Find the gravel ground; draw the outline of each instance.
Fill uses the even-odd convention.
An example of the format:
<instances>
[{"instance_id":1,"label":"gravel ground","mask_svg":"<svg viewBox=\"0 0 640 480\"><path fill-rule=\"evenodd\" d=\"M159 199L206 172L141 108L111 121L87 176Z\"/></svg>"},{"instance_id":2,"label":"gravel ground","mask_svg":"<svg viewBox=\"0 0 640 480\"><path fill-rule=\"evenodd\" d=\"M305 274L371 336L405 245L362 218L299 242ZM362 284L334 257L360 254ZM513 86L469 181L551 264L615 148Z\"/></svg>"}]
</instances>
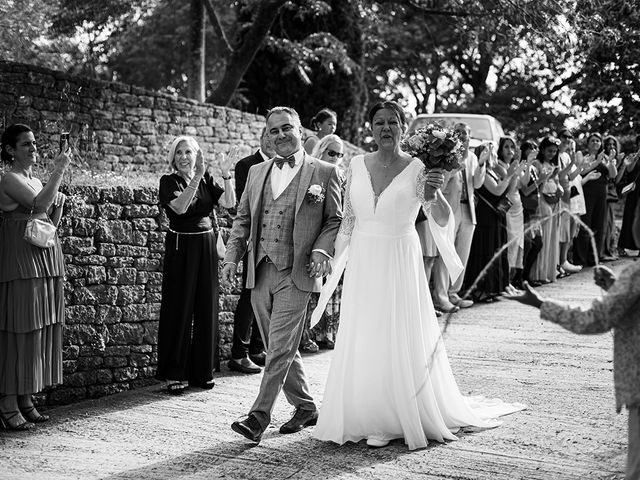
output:
<instances>
[{"instance_id":1,"label":"gravel ground","mask_svg":"<svg viewBox=\"0 0 640 480\"><path fill-rule=\"evenodd\" d=\"M623 479L627 436L627 412L616 415L613 393L611 335L577 336L540 319L534 309L503 300L495 304L479 305L451 316L445 342L458 383L464 394L478 394L526 403L530 409L504 418L504 425L492 430L460 432L458 441L430 445L427 449L410 452L400 440L383 449L369 449L363 442L338 446L313 440L310 428L293 435L279 435L277 428L290 417L292 408L281 398L275 409L273 423L256 447L230 430L230 423L248 411L258 388L261 375L245 376L224 369L216 378L216 387L210 391L193 391L178 397L165 394L159 385L47 410L53 419L30 433L0 432L0 479L228 479L232 480L309 479L472 479L484 480L545 479ZM540 289L546 295L586 306L601 292L593 283L590 269ZM304 357L313 395L320 401L332 352L325 352ZM616 272L633 260L627 258L611 265Z\"/></svg>"}]
</instances>

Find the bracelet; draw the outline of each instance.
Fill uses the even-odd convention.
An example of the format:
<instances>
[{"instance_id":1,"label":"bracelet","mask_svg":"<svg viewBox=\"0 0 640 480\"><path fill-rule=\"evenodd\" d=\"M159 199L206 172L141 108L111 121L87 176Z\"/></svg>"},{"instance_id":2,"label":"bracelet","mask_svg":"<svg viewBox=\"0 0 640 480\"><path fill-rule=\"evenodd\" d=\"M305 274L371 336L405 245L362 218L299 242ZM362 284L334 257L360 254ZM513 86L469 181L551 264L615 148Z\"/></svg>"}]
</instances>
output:
<instances>
[{"instance_id":1,"label":"bracelet","mask_svg":"<svg viewBox=\"0 0 640 480\"><path fill-rule=\"evenodd\" d=\"M189 189L189 188L194 190L195 192L197 189L198 188L191 185L189 185L185 188L188 189Z\"/></svg>"}]
</instances>

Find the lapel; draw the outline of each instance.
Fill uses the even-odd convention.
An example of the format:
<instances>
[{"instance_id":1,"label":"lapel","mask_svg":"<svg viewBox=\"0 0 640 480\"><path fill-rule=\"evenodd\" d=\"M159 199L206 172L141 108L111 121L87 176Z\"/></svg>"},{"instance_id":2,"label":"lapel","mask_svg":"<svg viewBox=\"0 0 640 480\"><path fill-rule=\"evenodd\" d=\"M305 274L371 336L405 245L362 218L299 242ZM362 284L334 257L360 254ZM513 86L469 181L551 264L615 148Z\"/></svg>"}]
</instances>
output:
<instances>
[{"instance_id":1,"label":"lapel","mask_svg":"<svg viewBox=\"0 0 640 480\"><path fill-rule=\"evenodd\" d=\"M315 169L315 165L314 158L306 155L305 152L303 159L300 172L300 178L299 185L296 198L296 207L295 211L296 215L306 195L313 174Z\"/></svg>"},{"instance_id":2,"label":"lapel","mask_svg":"<svg viewBox=\"0 0 640 480\"><path fill-rule=\"evenodd\" d=\"M262 203L263 191L266 179L273 163L273 159L259 164L260 166L257 173L255 183L255 187L252 191L253 194L250 200L250 207L252 222L251 221L252 238L255 239L255 235L257 232L259 213L261 211Z\"/></svg>"}]
</instances>

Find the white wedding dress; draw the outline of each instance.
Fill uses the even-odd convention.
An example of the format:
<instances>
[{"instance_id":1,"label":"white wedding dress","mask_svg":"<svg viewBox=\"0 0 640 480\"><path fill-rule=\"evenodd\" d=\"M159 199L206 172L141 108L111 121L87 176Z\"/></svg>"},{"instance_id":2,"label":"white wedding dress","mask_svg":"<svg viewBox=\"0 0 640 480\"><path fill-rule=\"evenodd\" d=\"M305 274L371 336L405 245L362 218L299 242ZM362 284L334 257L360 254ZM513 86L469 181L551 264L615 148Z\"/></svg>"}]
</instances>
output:
<instances>
[{"instance_id":1,"label":"white wedding dress","mask_svg":"<svg viewBox=\"0 0 640 480\"><path fill-rule=\"evenodd\" d=\"M317 320L344 270L345 275L342 294L339 328L332 362L314 436L319 439L338 443L373 438L380 440L403 438L410 449L426 447L429 439L441 441L457 439L454 433L461 426L495 427L501 423L495 417L527 408L519 404L507 404L499 400L462 396L451 370L425 277L421 249L414 222L424 196L424 166L417 158L403 170L376 199L363 155L352 158L347 179L343 222L336 243L336 265L321 294L321 299L311 321ZM453 246L453 215L446 227L439 227L429 213L429 205L424 205L432 231L450 271L459 274L461 267Z\"/></svg>"}]
</instances>

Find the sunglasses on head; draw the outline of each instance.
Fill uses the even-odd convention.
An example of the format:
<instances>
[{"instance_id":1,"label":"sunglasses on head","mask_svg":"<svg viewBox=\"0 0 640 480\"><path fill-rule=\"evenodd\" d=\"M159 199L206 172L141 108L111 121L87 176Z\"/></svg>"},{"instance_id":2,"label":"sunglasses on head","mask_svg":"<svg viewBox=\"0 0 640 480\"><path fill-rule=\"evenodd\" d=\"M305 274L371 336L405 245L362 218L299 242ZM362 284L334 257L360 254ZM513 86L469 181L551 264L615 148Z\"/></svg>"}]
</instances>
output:
<instances>
[{"instance_id":1,"label":"sunglasses on head","mask_svg":"<svg viewBox=\"0 0 640 480\"><path fill-rule=\"evenodd\" d=\"M326 153L331 157L335 157L342 158L344 155L344 153L342 153L332 150L327 150Z\"/></svg>"}]
</instances>

